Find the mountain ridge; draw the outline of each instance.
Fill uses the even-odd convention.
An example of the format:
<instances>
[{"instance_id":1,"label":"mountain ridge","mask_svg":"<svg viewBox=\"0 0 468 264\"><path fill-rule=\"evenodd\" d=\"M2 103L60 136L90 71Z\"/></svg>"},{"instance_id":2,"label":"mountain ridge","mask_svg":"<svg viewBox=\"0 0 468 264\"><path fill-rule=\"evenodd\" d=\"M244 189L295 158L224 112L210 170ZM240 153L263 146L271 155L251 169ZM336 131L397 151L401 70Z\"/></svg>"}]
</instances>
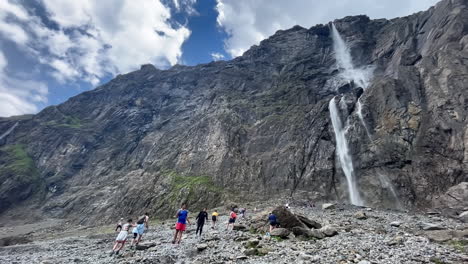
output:
<instances>
[{"instance_id":1,"label":"mountain ridge","mask_svg":"<svg viewBox=\"0 0 468 264\"><path fill-rule=\"evenodd\" d=\"M334 56L329 25L318 25L307 29L297 26L287 30L281 30L231 61L221 61L193 66L174 66L166 71L144 64L140 70L118 76L104 85L78 95L57 106L51 106L26 120L0 119L0 132L6 131L19 121L18 126L8 135L0 140L0 179L4 183L0 189L0 212L13 213L18 201L44 215L92 221L93 216L104 214L108 217L139 213L142 209L168 215L184 201L194 207L211 206L245 200L253 200L283 195L302 200L347 200L346 184L339 163L335 157L335 141L328 110L328 101L338 94L346 110L342 114L349 124L348 139L360 187L369 205L395 207L396 203L389 190L376 175L385 175L394 186L404 206L429 206L434 198L461 181L467 181L468 163L466 121L468 95L464 89L467 83L466 58L468 43L467 1L444 0L428 10L405 17L388 20L371 20L365 16L350 16L333 22L351 47L351 55L356 66L372 65L376 67L372 84L365 92L359 87L342 85L338 88L333 81L339 73ZM34 162L36 172L20 173L7 167L12 161L23 162L12 149L25 154ZM362 101L364 119L372 131L372 139L368 139L356 113L356 102L360 97Z\"/></svg>"}]
</instances>

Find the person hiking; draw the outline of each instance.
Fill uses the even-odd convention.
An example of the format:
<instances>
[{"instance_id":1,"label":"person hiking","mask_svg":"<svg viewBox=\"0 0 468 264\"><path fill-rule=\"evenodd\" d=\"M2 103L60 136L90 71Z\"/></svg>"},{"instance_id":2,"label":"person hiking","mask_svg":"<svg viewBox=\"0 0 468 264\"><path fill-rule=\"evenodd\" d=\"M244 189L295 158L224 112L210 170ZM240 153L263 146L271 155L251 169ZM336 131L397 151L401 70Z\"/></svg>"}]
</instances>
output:
<instances>
[{"instance_id":1,"label":"person hiking","mask_svg":"<svg viewBox=\"0 0 468 264\"><path fill-rule=\"evenodd\" d=\"M270 224L270 228L269 230L270 232L278 226L278 223L276 215L272 214L274 213L272 211L269 215L268 220Z\"/></svg>"},{"instance_id":2,"label":"person hiking","mask_svg":"<svg viewBox=\"0 0 468 264\"><path fill-rule=\"evenodd\" d=\"M149 227L149 215L147 211L144 215L139 217L137 223L137 229L138 237L136 241L135 245L138 245L141 240L143 235L145 231L145 229L148 229Z\"/></svg>"},{"instance_id":3,"label":"person hiking","mask_svg":"<svg viewBox=\"0 0 468 264\"><path fill-rule=\"evenodd\" d=\"M177 219L176 228L175 226L176 231L172 243L173 244L177 243L180 244L182 237L183 232L186 230L186 223L190 224L188 217L189 212L187 211L186 206L184 203L181 208L182 209L179 209L176 215Z\"/></svg>"},{"instance_id":4,"label":"person hiking","mask_svg":"<svg viewBox=\"0 0 468 264\"><path fill-rule=\"evenodd\" d=\"M242 218L246 217L245 216L246 209L244 208L240 208L239 213L240 213L240 217Z\"/></svg>"},{"instance_id":5,"label":"person hiking","mask_svg":"<svg viewBox=\"0 0 468 264\"><path fill-rule=\"evenodd\" d=\"M123 225L121 230L118 235L115 241L112 251L110 255L112 256L114 254L118 255L120 250L122 250L126 241L128 233L129 228L136 225L133 224L133 223L132 219L129 219L127 223Z\"/></svg>"},{"instance_id":6,"label":"person hiking","mask_svg":"<svg viewBox=\"0 0 468 264\"><path fill-rule=\"evenodd\" d=\"M133 249L137 242L138 232L138 230L136 226L132 229L133 238L131 242L130 249Z\"/></svg>"},{"instance_id":7,"label":"person hiking","mask_svg":"<svg viewBox=\"0 0 468 264\"><path fill-rule=\"evenodd\" d=\"M218 210L214 210L214 212L212 214L212 227L210 228L214 229L216 226L217 219L219 215L217 211Z\"/></svg>"},{"instance_id":8,"label":"person hiking","mask_svg":"<svg viewBox=\"0 0 468 264\"><path fill-rule=\"evenodd\" d=\"M201 237L204 224L205 224L205 220L208 221L208 217L207 208L204 208L198 215L196 218L197 222L196 236L197 235L199 235Z\"/></svg>"},{"instance_id":9,"label":"person hiking","mask_svg":"<svg viewBox=\"0 0 468 264\"><path fill-rule=\"evenodd\" d=\"M229 217L228 223L226 229L229 230L229 226L231 226L231 230L233 230L235 222L236 221L237 215L234 210L236 209L233 208L230 213L230 219Z\"/></svg>"},{"instance_id":10,"label":"person hiking","mask_svg":"<svg viewBox=\"0 0 468 264\"><path fill-rule=\"evenodd\" d=\"M116 232L121 231L122 231L122 225L124 221L124 218L120 218L119 222L118 222L115 230Z\"/></svg>"}]
</instances>

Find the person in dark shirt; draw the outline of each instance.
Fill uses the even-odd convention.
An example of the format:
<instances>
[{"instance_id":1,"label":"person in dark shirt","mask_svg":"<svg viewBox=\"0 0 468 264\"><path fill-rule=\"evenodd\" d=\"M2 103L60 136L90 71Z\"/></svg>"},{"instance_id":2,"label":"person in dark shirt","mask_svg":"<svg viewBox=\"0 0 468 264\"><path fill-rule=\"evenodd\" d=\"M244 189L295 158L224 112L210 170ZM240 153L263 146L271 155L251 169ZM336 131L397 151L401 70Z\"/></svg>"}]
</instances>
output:
<instances>
[{"instance_id":1,"label":"person in dark shirt","mask_svg":"<svg viewBox=\"0 0 468 264\"><path fill-rule=\"evenodd\" d=\"M276 216L272 213L270 213L269 216L268 221L269 219L270 227L270 232L278 226L278 224Z\"/></svg>"},{"instance_id":2,"label":"person in dark shirt","mask_svg":"<svg viewBox=\"0 0 468 264\"><path fill-rule=\"evenodd\" d=\"M196 218L197 222L197 226L196 235L199 235L201 237L203 227L205 223L205 219L207 222L208 218L207 208L204 208L198 215Z\"/></svg>"}]
</instances>

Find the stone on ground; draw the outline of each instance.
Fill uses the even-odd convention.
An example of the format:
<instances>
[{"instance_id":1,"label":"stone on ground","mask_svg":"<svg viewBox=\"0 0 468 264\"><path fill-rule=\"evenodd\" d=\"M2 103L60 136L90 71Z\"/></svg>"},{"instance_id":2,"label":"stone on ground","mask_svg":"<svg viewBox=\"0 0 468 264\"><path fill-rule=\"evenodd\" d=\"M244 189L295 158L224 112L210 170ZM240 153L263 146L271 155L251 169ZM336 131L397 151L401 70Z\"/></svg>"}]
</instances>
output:
<instances>
[{"instance_id":1,"label":"stone on ground","mask_svg":"<svg viewBox=\"0 0 468 264\"><path fill-rule=\"evenodd\" d=\"M331 203L326 203L322 204L322 209L324 210L331 209L335 209L335 204Z\"/></svg>"},{"instance_id":2,"label":"stone on ground","mask_svg":"<svg viewBox=\"0 0 468 264\"><path fill-rule=\"evenodd\" d=\"M288 229L284 228L276 228L272 230L270 234L272 236L277 236L283 238L287 238L291 232Z\"/></svg>"},{"instance_id":3,"label":"stone on ground","mask_svg":"<svg viewBox=\"0 0 468 264\"><path fill-rule=\"evenodd\" d=\"M354 216L355 218L359 220L363 220L367 219L367 217L366 213L362 211L359 211L355 213Z\"/></svg>"}]
</instances>

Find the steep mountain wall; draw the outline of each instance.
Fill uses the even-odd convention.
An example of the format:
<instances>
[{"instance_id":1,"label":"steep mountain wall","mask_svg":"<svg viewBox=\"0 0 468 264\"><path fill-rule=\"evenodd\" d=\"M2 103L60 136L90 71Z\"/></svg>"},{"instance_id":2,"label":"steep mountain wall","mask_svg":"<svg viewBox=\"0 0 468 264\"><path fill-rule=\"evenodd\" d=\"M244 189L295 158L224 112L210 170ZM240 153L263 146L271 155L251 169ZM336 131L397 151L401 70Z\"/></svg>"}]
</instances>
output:
<instances>
[{"instance_id":1,"label":"steep mountain wall","mask_svg":"<svg viewBox=\"0 0 468 264\"><path fill-rule=\"evenodd\" d=\"M50 216L75 218L81 221L140 213L144 210L160 215L169 214L184 200L194 207L219 205L230 201L264 199L285 195L300 199L331 199L348 200L346 181L335 153L335 138L328 108L330 99L335 96L340 102L342 120L346 120L347 138L361 195L367 204L385 206L428 206L434 197L459 182L468 180L468 66L468 0L444 0L431 9L404 18L372 20L365 16L346 17L333 22L345 41L350 44L354 65L373 65L375 69L371 84L365 91L356 85L338 85L334 81L339 73L334 56L330 25L318 25L308 29L297 26L277 33L237 58L190 67L178 65L163 71L146 64L138 71L118 76L107 84L74 97L61 105L49 107L33 116L0 119L0 135L12 130L0 139L0 212L8 212L15 208L31 208ZM356 103L359 97L362 104L363 123L358 118ZM400 199L393 198L392 188ZM363 124L368 126L369 137Z\"/></svg>"}]
</instances>

